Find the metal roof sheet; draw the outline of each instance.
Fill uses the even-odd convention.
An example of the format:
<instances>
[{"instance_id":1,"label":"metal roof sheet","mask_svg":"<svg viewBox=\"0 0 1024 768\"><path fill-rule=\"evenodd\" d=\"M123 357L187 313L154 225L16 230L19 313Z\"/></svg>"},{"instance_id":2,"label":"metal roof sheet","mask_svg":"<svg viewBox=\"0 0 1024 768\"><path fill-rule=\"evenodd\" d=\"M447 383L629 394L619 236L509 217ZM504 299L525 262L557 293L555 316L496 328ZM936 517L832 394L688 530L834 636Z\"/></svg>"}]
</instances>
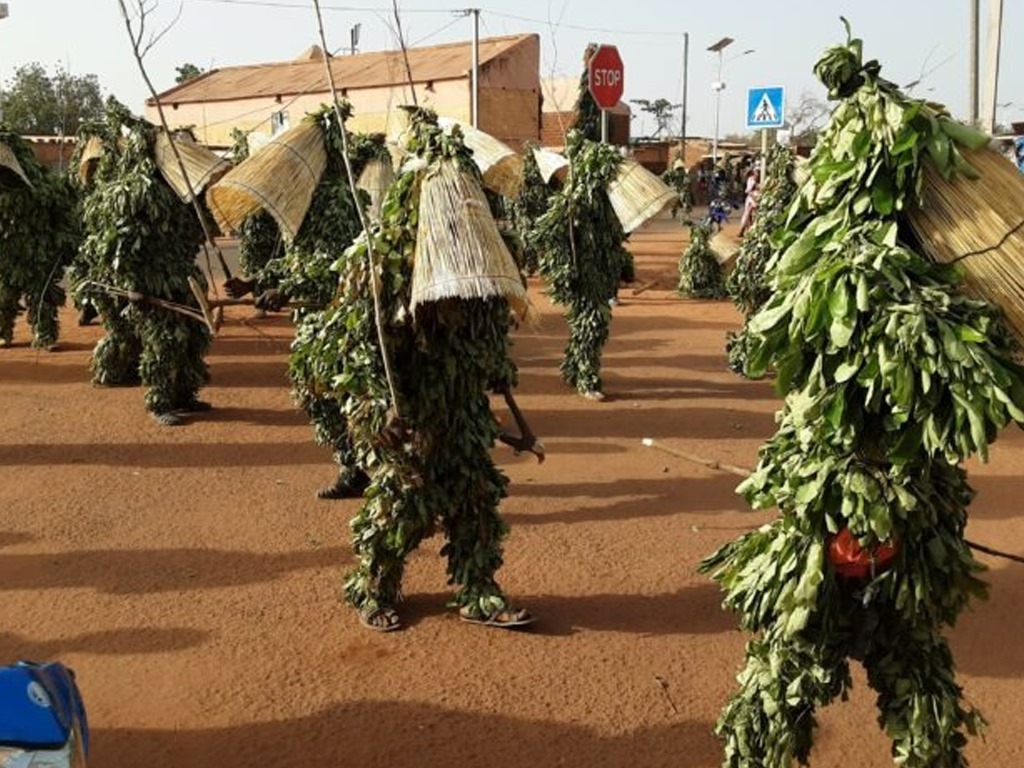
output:
<instances>
[{"instance_id":1,"label":"metal roof sheet","mask_svg":"<svg viewBox=\"0 0 1024 768\"><path fill-rule=\"evenodd\" d=\"M219 68L159 94L162 103L192 103L327 92L329 88L322 60L304 60ZM403 84L407 81L406 67L401 50L331 57L331 66L338 90L380 87ZM459 79L467 76L471 65L471 41L409 49L407 53L414 83ZM536 35L517 35L480 39L480 62L482 67ZM155 104L150 98L146 104Z\"/></svg>"}]
</instances>

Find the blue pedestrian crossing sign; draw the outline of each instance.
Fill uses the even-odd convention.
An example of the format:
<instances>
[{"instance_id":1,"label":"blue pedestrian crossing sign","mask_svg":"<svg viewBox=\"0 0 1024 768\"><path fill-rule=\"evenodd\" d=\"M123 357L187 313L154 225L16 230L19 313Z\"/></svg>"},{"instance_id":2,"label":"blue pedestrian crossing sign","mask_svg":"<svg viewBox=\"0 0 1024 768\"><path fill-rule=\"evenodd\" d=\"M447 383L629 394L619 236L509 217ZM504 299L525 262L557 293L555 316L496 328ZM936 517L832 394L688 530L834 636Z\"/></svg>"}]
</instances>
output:
<instances>
[{"instance_id":1,"label":"blue pedestrian crossing sign","mask_svg":"<svg viewBox=\"0 0 1024 768\"><path fill-rule=\"evenodd\" d=\"M760 87L748 89L746 124L747 129L780 128L784 126L784 87Z\"/></svg>"}]
</instances>

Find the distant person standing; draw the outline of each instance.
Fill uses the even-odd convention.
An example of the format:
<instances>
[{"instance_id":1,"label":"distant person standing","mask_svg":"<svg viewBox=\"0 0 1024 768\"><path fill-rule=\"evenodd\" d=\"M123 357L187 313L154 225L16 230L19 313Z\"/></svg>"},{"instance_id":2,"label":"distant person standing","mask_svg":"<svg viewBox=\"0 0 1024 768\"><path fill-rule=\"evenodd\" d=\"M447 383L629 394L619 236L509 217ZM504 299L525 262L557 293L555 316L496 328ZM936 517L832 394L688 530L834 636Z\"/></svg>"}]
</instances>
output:
<instances>
[{"instance_id":1,"label":"distant person standing","mask_svg":"<svg viewBox=\"0 0 1024 768\"><path fill-rule=\"evenodd\" d=\"M745 199L743 212L740 225L739 236L742 237L751 225L755 216L760 195L760 174L759 169L753 168L747 175L745 186Z\"/></svg>"}]
</instances>

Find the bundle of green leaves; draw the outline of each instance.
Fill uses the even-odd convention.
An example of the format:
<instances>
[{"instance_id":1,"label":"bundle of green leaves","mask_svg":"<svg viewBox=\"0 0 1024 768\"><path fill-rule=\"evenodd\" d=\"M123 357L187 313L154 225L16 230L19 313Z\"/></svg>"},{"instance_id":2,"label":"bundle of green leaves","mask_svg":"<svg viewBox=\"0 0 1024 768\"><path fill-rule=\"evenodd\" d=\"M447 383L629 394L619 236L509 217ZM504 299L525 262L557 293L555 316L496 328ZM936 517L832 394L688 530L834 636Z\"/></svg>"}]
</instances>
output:
<instances>
[{"instance_id":1,"label":"bundle of green leaves","mask_svg":"<svg viewBox=\"0 0 1024 768\"><path fill-rule=\"evenodd\" d=\"M61 284L65 270L77 251L81 238L76 195L67 178L46 169L37 162L28 144L13 132L0 127L0 142L12 151L30 184L15 180L9 185L0 185L0 347L12 341L15 321L21 300L25 302L26 319L33 331L33 347L50 348L57 343L59 333L58 309L65 303L65 292Z\"/></svg>"},{"instance_id":2,"label":"bundle of green leaves","mask_svg":"<svg viewBox=\"0 0 1024 768\"><path fill-rule=\"evenodd\" d=\"M901 240L898 213L919 200L922 162L935 162L944 173L967 172L958 145L975 146L980 137L949 119L941 106L908 98L880 77L878 62L862 63L862 42L850 38L846 44L828 49L815 72L840 102L811 159L811 173L789 210L768 270L771 297L749 321L747 371L753 377L773 370L785 400L776 435L762 447L757 471L738 489L755 508L778 507L779 519L725 546L701 564L725 589L725 606L738 612L744 628L754 633L737 691L716 726L729 768L781 768L809 760L817 708L844 694L851 684L847 660L861 660L878 695L879 722L892 741L893 761L909 768L961 768L967 737L985 724L980 714L964 703L943 631L985 586L963 533L972 492L960 464L971 456L986 458L988 446L1005 425L1024 422L1024 370L1014 362L1014 344L993 308L963 295L956 270L928 262ZM848 552L843 542L852 538L857 546Z\"/></svg>"},{"instance_id":3,"label":"bundle of green leaves","mask_svg":"<svg viewBox=\"0 0 1024 768\"><path fill-rule=\"evenodd\" d=\"M677 290L681 295L693 298L721 299L727 297L725 277L717 256L710 245L712 229L709 224L691 221L689 242L678 263L678 269L680 277Z\"/></svg>"},{"instance_id":4,"label":"bundle of green leaves","mask_svg":"<svg viewBox=\"0 0 1024 768\"><path fill-rule=\"evenodd\" d=\"M588 140L574 130L568 136L567 157L571 163L564 187L551 197L547 212L538 220L528 242L539 254L540 273L554 302L566 307L570 334L561 367L562 377L584 395L600 394L602 387L600 375L602 349L608 338L611 318L611 302L615 297L624 266L631 264L631 256L623 246L626 236L608 198L607 189L617 172L622 159L613 147Z\"/></svg>"}]
</instances>

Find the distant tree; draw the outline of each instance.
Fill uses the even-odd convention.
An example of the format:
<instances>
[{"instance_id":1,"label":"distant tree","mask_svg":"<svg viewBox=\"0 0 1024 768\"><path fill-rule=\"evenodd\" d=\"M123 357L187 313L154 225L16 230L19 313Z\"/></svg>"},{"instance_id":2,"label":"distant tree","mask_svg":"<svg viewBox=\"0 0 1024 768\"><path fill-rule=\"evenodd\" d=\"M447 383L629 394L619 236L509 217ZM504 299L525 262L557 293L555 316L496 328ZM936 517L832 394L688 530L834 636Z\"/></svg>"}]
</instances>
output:
<instances>
[{"instance_id":1,"label":"distant tree","mask_svg":"<svg viewBox=\"0 0 1024 768\"><path fill-rule=\"evenodd\" d=\"M193 63L187 62L175 68L176 73L175 84L182 84L198 77L205 71Z\"/></svg>"},{"instance_id":2,"label":"distant tree","mask_svg":"<svg viewBox=\"0 0 1024 768\"><path fill-rule=\"evenodd\" d=\"M801 96L795 107L789 111L789 124L791 132L791 141L795 144L801 146L811 146L816 143L818 134L827 121L831 113L831 106L806 90Z\"/></svg>"},{"instance_id":3,"label":"distant tree","mask_svg":"<svg viewBox=\"0 0 1024 768\"><path fill-rule=\"evenodd\" d=\"M650 138L656 138L662 135L673 136L674 113L682 107L682 103L673 103L663 98L659 98L653 101L646 99L631 99L630 102L639 106L641 111L652 115L656 124L656 129Z\"/></svg>"},{"instance_id":4,"label":"distant tree","mask_svg":"<svg viewBox=\"0 0 1024 768\"><path fill-rule=\"evenodd\" d=\"M62 132L69 135L77 133L79 126L84 122L101 119L104 113L102 93L96 75L73 75L58 67L52 77L40 63L31 63L18 68L0 96L0 111L7 126L14 132L24 134L54 135Z\"/></svg>"}]
</instances>

